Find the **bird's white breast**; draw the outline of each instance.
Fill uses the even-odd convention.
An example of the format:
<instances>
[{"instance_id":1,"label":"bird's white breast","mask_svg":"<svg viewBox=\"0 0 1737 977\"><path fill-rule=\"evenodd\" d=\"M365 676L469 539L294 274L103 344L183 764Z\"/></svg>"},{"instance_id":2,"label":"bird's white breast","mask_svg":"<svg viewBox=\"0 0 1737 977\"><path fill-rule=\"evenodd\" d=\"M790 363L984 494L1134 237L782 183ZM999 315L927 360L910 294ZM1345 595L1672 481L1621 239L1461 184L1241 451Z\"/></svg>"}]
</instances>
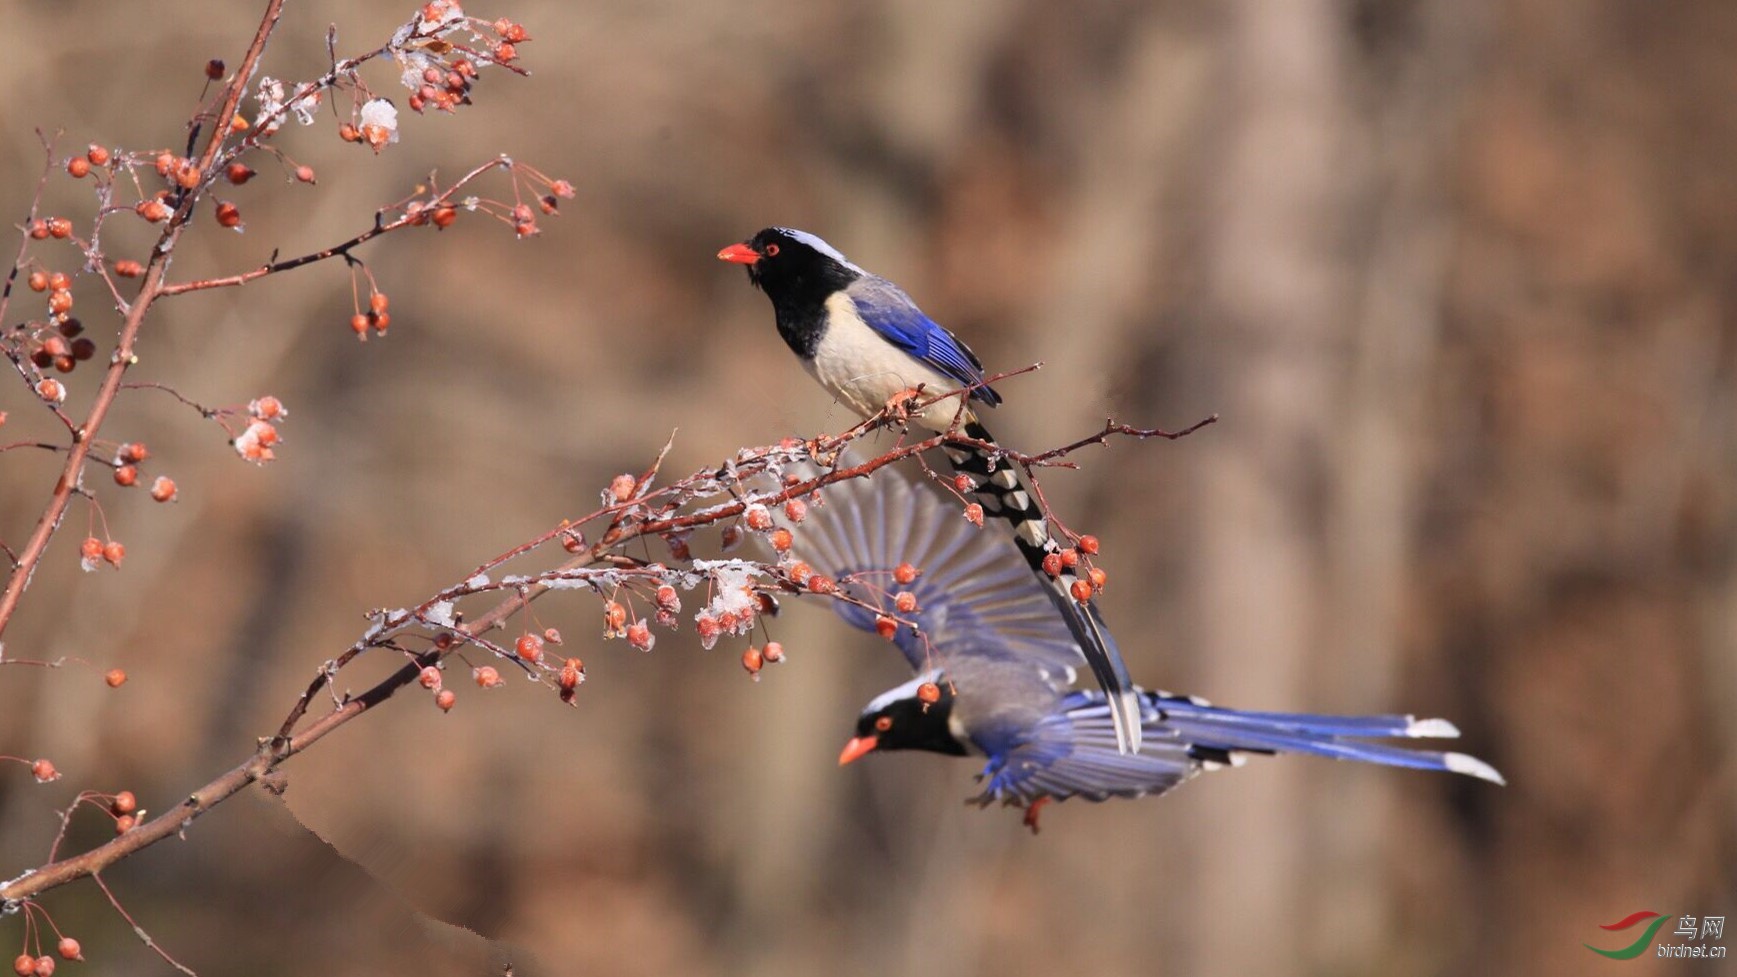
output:
<instances>
[{"instance_id":1,"label":"bird's white breast","mask_svg":"<svg viewBox=\"0 0 1737 977\"><path fill-rule=\"evenodd\" d=\"M863 321L849 296L840 291L827 298L828 325L807 368L828 391L855 413L866 418L882 410L893 396L922 384L926 397L958 389L961 384L888 342ZM933 405L914 419L933 430L944 431L951 427L960 406L960 398L951 398Z\"/></svg>"}]
</instances>

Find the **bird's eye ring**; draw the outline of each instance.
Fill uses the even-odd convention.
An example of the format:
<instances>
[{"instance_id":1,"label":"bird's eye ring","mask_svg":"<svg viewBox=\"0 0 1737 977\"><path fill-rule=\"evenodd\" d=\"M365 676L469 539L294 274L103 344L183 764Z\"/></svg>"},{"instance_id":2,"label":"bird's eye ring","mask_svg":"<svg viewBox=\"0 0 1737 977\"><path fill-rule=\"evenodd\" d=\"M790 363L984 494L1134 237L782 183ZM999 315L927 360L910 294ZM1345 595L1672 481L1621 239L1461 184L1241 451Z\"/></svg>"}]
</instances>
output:
<instances>
[{"instance_id":1,"label":"bird's eye ring","mask_svg":"<svg viewBox=\"0 0 1737 977\"><path fill-rule=\"evenodd\" d=\"M766 257L773 257L777 256L780 250L779 245L772 243L765 246L764 253Z\"/></svg>"},{"instance_id":2,"label":"bird's eye ring","mask_svg":"<svg viewBox=\"0 0 1737 977\"><path fill-rule=\"evenodd\" d=\"M877 731L884 732L890 729L892 725L891 717L883 716L877 719L874 724Z\"/></svg>"}]
</instances>

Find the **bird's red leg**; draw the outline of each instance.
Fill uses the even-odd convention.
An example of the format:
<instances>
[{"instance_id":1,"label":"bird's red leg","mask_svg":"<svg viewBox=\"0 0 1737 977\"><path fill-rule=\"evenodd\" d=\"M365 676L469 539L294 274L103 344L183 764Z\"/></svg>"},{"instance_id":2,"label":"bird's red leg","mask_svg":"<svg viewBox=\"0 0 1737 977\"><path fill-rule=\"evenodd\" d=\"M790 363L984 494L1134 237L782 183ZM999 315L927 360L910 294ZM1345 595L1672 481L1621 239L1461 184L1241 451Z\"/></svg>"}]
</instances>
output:
<instances>
[{"instance_id":1,"label":"bird's red leg","mask_svg":"<svg viewBox=\"0 0 1737 977\"><path fill-rule=\"evenodd\" d=\"M1040 832L1039 819L1043 807L1052 801L1052 797L1044 796L1038 798L1029 805L1025 811L1022 822L1024 826L1028 827L1034 836Z\"/></svg>"}]
</instances>

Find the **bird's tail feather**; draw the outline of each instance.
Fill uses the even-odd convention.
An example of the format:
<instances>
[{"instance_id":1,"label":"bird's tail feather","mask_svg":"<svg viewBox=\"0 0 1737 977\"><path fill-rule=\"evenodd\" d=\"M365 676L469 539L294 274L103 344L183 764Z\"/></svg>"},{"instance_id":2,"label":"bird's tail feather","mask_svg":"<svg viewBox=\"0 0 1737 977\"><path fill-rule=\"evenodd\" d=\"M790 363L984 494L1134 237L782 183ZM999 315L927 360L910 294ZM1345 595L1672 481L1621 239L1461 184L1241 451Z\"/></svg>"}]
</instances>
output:
<instances>
[{"instance_id":1,"label":"bird's tail feather","mask_svg":"<svg viewBox=\"0 0 1737 977\"><path fill-rule=\"evenodd\" d=\"M1032 491L1022 481L1014 464L998 453L970 445L947 444L943 450L956 473L967 475L975 482L974 493L985 514L1009 523L1019 552L1046 589L1078 642L1099 685L1109 698L1120 753L1138 754L1141 740L1140 708L1133 684L1118 649L1095 604L1077 602L1071 591L1077 577L1067 569L1052 578L1043 568L1045 557L1062 549L1048 532L1047 520ZM994 445L994 436L974 417L965 419L961 432L972 440Z\"/></svg>"}]
</instances>

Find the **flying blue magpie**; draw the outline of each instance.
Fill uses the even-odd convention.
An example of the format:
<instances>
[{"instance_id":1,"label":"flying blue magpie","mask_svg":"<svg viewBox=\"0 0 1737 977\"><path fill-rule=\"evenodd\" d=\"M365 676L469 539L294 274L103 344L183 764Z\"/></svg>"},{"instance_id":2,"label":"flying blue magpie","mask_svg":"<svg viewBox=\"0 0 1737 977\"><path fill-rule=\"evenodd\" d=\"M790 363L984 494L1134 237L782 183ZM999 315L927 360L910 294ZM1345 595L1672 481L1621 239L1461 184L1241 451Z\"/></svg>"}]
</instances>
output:
<instances>
[{"instance_id":1,"label":"flying blue magpie","mask_svg":"<svg viewBox=\"0 0 1737 977\"><path fill-rule=\"evenodd\" d=\"M939 400L911 417L929 430L949 433L957 422L960 434L982 445L994 445L995 438L981 423L971 405L996 406L1002 399L987 383L980 360L962 341L927 316L900 287L857 266L816 235L792 228L768 227L744 242L721 249L718 258L745 265L751 282L772 301L778 333L807 369L833 396L860 416L871 417L917 387L932 395L969 387L968 397ZM1045 557L1061 552L1029 487L1022 484L1016 467L998 451L953 443L942 448L956 472L969 477L984 513L1006 520L1029 569L1043 583L1106 696L1120 752L1138 753L1141 737L1140 704L1120 654L1095 605L1079 601L1072 595L1076 574L1064 566L1053 574L1045 569Z\"/></svg>"},{"instance_id":2,"label":"flying blue magpie","mask_svg":"<svg viewBox=\"0 0 1737 977\"><path fill-rule=\"evenodd\" d=\"M1144 735L1137 753L1121 754L1104 693L1071 689L1081 651L1006 537L973 530L936 494L885 469L868 479L828 485L798 534L794 552L860 603L835 603L847 623L871 631L882 616L900 622L892 639L918 675L867 704L839 760L842 765L876 751L916 749L956 756L985 756L978 804L996 801L1025 808L1031 827L1043 802L1078 796L1094 801L1163 793L1204 770L1240 765L1252 754L1295 753L1463 774L1501 784L1504 779L1491 765L1463 753L1416 750L1379 742L1386 739L1458 737L1450 722L1402 715L1345 716L1246 711L1213 706L1200 698L1135 688ZM901 563L921 569L909 585L894 582ZM898 611L901 590L915 599L915 611Z\"/></svg>"}]
</instances>

